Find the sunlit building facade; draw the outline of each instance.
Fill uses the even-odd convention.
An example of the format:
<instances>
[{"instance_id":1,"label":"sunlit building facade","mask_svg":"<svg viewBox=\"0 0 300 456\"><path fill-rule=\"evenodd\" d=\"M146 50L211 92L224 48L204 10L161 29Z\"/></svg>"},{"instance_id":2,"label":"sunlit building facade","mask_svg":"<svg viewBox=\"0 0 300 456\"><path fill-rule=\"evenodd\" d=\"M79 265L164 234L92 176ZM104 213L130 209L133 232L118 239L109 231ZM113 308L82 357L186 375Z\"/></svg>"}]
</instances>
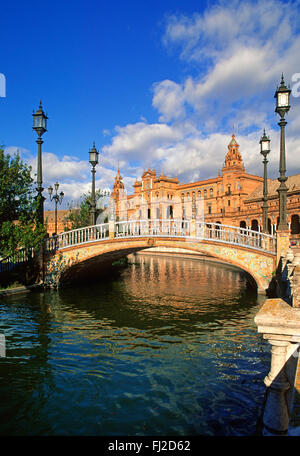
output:
<instances>
[{"instance_id":1,"label":"sunlit building facade","mask_svg":"<svg viewBox=\"0 0 300 456\"><path fill-rule=\"evenodd\" d=\"M222 169L215 178L184 184L179 182L177 178L167 177L162 172L159 176L154 169L149 169L144 172L140 180L136 180L133 186L135 192L131 195L127 195L119 169L116 176L111 195L115 203L117 220L148 219L181 219L188 220L194 218L208 222L241 227L262 231L263 177L247 173L244 166L239 146L233 132ZM300 231L299 221L300 209L300 174L288 177L287 185L289 189L287 209L289 226L292 234L298 235ZM269 211L268 230L270 234L275 234L279 216L278 197L277 190L279 183L277 179L268 179L268 201Z\"/></svg>"}]
</instances>

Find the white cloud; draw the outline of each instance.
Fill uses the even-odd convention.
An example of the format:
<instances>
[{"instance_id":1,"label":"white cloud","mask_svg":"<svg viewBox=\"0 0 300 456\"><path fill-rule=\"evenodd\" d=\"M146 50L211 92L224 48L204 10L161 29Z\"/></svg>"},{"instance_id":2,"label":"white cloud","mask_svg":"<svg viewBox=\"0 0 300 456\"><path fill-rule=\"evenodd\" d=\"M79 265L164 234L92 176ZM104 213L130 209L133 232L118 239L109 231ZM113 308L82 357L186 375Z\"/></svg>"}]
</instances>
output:
<instances>
[{"instance_id":1,"label":"white cloud","mask_svg":"<svg viewBox=\"0 0 300 456\"><path fill-rule=\"evenodd\" d=\"M203 14L196 13L189 16L174 15L167 18L163 42L167 49L174 51L181 60L186 78L175 81L167 79L153 83L152 105L158 112L158 122L149 123L143 116L135 123L115 127L115 131L103 130L104 134L110 143L103 147L96 175L96 188L112 188L118 165L129 193L135 178L139 178L145 168L150 167L171 176L176 176L183 182L214 177L222 167L230 139L233 124L247 171L261 176L263 172L262 158L259 152L259 141L264 127L271 138L271 149L268 168L270 178L278 177L279 147L279 129L277 116L274 112L274 93L283 70L287 84L291 79L292 74L300 72L299 60L300 50L300 24L299 1L282 1L278 0L251 1L234 0L230 2L221 1L208 8ZM90 190L91 177L89 164L68 156L61 158L52 153L43 153L43 170L45 183L52 184L57 179L66 195L66 201L75 200ZM291 99L291 109L287 119L287 162L288 174L300 172L300 97ZM35 159L30 160L35 170Z\"/></svg>"},{"instance_id":2,"label":"white cloud","mask_svg":"<svg viewBox=\"0 0 300 456\"><path fill-rule=\"evenodd\" d=\"M163 42L168 49L179 50L181 59L188 65L196 61L199 69L198 76L187 77L182 83L168 80L156 83L153 104L158 110L162 121L172 121L185 112L197 119L199 126L216 128L216 123L224 125L230 117L231 124L236 123L242 110L250 110L261 118L264 111L273 114L273 98L270 91L274 91L280 80L281 71L285 73L287 83L294 72L299 72L300 39L299 32L299 2L285 2L273 0L246 2L236 0L232 2L220 2L209 8L201 15L197 13L190 16L176 15L170 16L167 21ZM243 127L259 127L258 122L245 125L245 115ZM237 103L239 109L234 109ZM265 102L267 96L269 101Z\"/></svg>"},{"instance_id":3,"label":"white cloud","mask_svg":"<svg viewBox=\"0 0 300 456\"><path fill-rule=\"evenodd\" d=\"M76 157L64 156L60 159L55 154L48 152L43 152L42 156L43 162L43 180L51 182L54 180L76 180L80 181L85 179L87 177L89 169L89 163L85 160L78 160ZM29 160L31 166L34 174L36 173L37 165L37 158L32 156Z\"/></svg>"},{"instance_id":4,"label":"white cloud","mask_svg":"<svg viewBox=\"0 0 300 456\"><path fill-rule=\"evenodd\" d=\"M178 84L172 81L168 80L164 80L164 81L154 84L153 88L154 94L152 105L162 114L159 118L160 121L168 121L172 119L178 119L184 117L185 113L184 102L184 89Z\"/></svg>"},{"instance_id":5,"label":"white cloud","mask_svg":"<svg viewBox=\"0 0 300 456\"><path fill-rule=\"evenodd\" d=\"M158 147L165 144L171 144L183 137L181 129L161 123L149 124L143 122L139 122L135 124L129 124L124 127L116 126L116 135L113 139L112 144L102 148L103 153L115 158L120 158L128 162L133 160L146 161L150 157L151 161L156 159L157 151Z\"/></svg>"}]
</instances>

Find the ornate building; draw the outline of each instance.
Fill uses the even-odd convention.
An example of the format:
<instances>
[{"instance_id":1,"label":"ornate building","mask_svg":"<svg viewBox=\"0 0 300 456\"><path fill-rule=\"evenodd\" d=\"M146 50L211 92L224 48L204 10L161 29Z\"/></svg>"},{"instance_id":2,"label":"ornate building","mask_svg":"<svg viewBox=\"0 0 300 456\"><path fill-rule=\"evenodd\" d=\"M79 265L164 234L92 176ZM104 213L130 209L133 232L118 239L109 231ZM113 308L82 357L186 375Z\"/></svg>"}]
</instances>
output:
<instances>
[{"instance_id":1,"label":"ornate building","mask_svg":"<svg viewBox=\"0 0 300 456\"><path fill-rule=\"evenodd\" d=\"M178 179L165 176L162 172L158 177L154 169L149 169L144 172L140 180L136 180L133 186L134 193L128 196L125 190L119 170L115 179L112 196L116 204L116 212L117 220L138 219L174 218L179 219L203 219L207 222L217 223L248 228L259 231L262 229L263 178L246 172L236 139L233 133L221 172L214 178L185 184L179 183ZM300 231L299 221L300 207L300 175L289 176L287 183L289 189L287 209L288 215L288 222L292 233L297 235ZM279 183L277 179L268 179L269 233L273 234L276 230L278 218L278 197L277 190Z\"/></svg>"},{"instance_id":2,"label":"ornate building","mask_svg":"<svg viewBox=\"0 0 300 456\"><path fill-rule=\"evenodd\" d=\"M49 210L44 212L44 223L45 223L48 235L51 236L54 234L55 230L55 211L53 210ZM57 210L57 233L63 232L65 227L67 224L66 218L67 218L69 211L70 210Z\"/></svg>"},{"instance_id":3,"label":"ornate building","mask_svg":"<svg viewBox=\"0 0 300 456\"><path fill-rule=\"evenodd\" d=\"M233 133L221 172L218 173L217 177L195 182L183 184L179 182L177 178L167 177L161 172L159 176L154 169L149 169L144 172L140 180L136 180L133 186L135 192L131 195L127 195L119 168L116 175L111 196L115 204L115 213L117 220L138 219L183 219L187 220L193 217L208 222L243 227L259 231L262 231L263 178L246 172L236 139ZM299 217L300 213L300 174L288 177L287 183L288 191L287 210L288 216L287 220L292 234L296 235L300 233ZM270 234L275 234L278 222L279 212L278 195L277 191L279 184L277 179L268 179L268 229ZM52 235L55 230L54 225L54 211L45 211L45 218L48 234ZM58 210L58 233L63 231L66 224L65 219L69 210Z\"/></svg>"}]
</instances>

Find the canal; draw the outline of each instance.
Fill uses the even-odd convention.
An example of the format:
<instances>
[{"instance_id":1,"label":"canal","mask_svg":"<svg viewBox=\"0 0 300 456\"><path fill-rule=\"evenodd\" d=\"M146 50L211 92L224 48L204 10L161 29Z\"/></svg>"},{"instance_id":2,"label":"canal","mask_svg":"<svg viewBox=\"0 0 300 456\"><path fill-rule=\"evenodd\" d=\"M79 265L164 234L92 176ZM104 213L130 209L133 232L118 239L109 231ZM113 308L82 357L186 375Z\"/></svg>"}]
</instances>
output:
<instances>
[{"instance_id":1,"label":"canal","mask_svg":"<svg viewBox=\"0 0 300 456\"><path fill-rule=\"evenodd\" d=\"M253 320L260 306L255 291L249 288L245 274L239 270L213 262L177 257L139 255L131 258L131 264L115 277L92 285L1 298L0 332L6 337L6 358L0 358L0 435L179 435L238 436L255 434L265 390L263 378L267 374L270 360L270 348L258 333Z\"/></svg>"}]
</instances>

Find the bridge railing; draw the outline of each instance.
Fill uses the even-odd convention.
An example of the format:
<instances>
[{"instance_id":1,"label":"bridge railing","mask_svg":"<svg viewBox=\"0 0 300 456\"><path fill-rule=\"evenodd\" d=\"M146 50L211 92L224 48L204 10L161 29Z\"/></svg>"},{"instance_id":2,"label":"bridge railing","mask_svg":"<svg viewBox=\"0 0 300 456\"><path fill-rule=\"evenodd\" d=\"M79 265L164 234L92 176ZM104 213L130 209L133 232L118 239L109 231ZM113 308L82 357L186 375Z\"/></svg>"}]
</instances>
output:
<instances>
[{"instance_id":1,"label":"bridge railing","mask_svg":"<svg viewBox=\"0 0 300 456\"><path fill-rule=\"evenodd\" d=\"M272 253L276 253L276 237L271 235L243 228L213 223L176 219L145 219L143 220L133 220L108 223L81 228L61 233L46 240L45 245L45 249L50 252L59 249L101 240L106 240L110 238L122 238L154 236L193 238L200 240L214 240L223 243L234 244L250 248L261 250Z\"/></svg>"},{"instance_id":2,"label":"bridge railing","mask_svg":"<svg viewBox=\"0 0 300 456\"><path fill-rule=\"evenodd\" d=\"M263 250L272 253L276 253L276 237L271 235L256 231L227 225L212 223L197 222L196 227L196 237L205 240L216 240L220 242L228 243Z\"/></svg>"},{"instance_id":3,"label":"bridge railing","mask_svg":"<svg viewBox=\"0 0 300 456\"><path fill-rule=\"evenodd\" d=\"M151 236L168 236L185 237L190 236L190 222L174 219L147 219L143 220L133 220L117 222L115 224L115 237L124 237Z\"/></svg>"},{"instance_id":4,"label":"bridge railing","mask_svg":"<svg viewBox=\"0 0 300 456\"><path fill-rule=\"evenodd\" d=\"M77 229L64 232L52 237L46 239L45 244L45 250L50 252L62 248L95 241L107 239L109 238L109 223L104 223L106 224L101 224Z\"/></svg>"},{"instance_id":5,"label":"bridge railing","mask_svg":"<svg viewBox=\"0 0 300 456\"><path fill-rule=\"evenodd\" d=\"M16 266L27 263L29 261L34 258L34 249L32 248L22 248L17 251L11 255L4 258L0 259L0 273L5 272L12 271Z\"/></svg>"}]
</instances>

